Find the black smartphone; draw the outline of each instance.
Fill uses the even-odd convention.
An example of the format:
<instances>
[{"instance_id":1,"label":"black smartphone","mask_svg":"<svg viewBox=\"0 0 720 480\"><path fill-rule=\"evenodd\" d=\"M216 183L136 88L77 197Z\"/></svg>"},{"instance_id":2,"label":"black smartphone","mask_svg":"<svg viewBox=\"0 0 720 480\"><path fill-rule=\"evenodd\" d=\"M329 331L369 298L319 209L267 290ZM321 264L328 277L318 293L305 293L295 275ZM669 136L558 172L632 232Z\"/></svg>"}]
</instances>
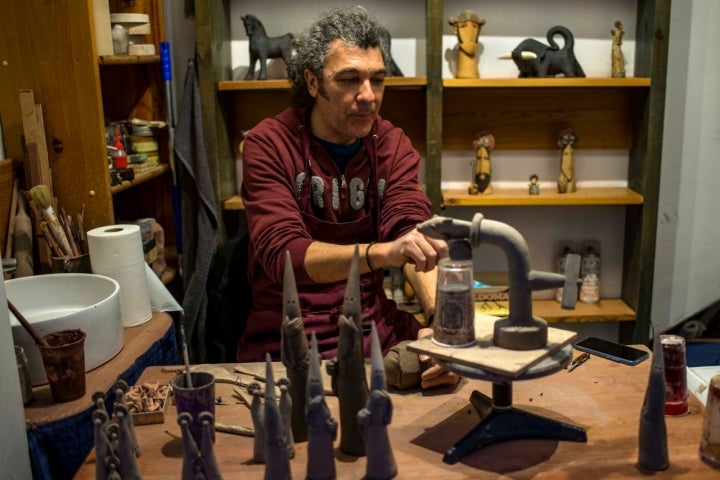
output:
<instances>
[{"instance_id":1,"label":"black smartphone","mask_svg":"<svg viewBox=\"0 0 720 480\"><path fill-rule=\"evenodd\" d=\"M636 365L649 357L649 353L645 351L632 347L609 341L596 337L589 337L580 341L575 344L575 349L628 365Z\"/></svg>"}]
</instances>

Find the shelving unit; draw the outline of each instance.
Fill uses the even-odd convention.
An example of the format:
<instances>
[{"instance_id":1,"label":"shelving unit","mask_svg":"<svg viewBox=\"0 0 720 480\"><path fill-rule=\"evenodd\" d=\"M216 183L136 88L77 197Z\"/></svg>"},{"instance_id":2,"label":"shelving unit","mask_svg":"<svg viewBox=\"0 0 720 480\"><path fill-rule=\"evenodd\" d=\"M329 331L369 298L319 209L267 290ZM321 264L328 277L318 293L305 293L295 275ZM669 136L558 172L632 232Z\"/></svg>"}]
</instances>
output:
<instances>
[{"instance_id":1,"label":"shelving unit","mask_svg":"<svg viewBox=\"0 0 720 480\"><path fill-rule=\"evenodd\" d=\"M35 102L43 106L53 191L60 205L68 212L84 212L86 230L125 220L153 217L164 227L167 251L174 251L175 238L171 189L172 181L168 164L170 149L167 128L162 130L158 140L161 165L151 170L137 174L135 180L111 187L105 141L105 122L137 118L145 120L166 120L167 106L159 55L137 56L98 56L92 2L56 1L52 2L0 0L4 26L0 31L0 58L3 63L0 78L0 107L8 157L23 158L22 124L17 93L19 89L33 89ZM141 9L150 16L152 39L158 53L160 41L165 39L162 0L148 0L128 6L119 0L106 0L111 12L121 12L125 8Z\"/></svg>"},{"instance_id":2,"label":"shelving unit","mask_svg":"<svg viewBox=\"0 0 720 480\"><path fill-rule=\"evenodd\" d=\"M621 341L647 343L649 332L663 122L670 0L636 0L634 70L628 78L492 78L471 80L443 78L442 67L446 59L441 39L448 15L443 0L425 0L426 77L388 78L382 114L404 129L425 158L425 189L433 204L434 213L453 216L452 207L484 207L499 206L515 208L620 206L625 211L621 298L604 299L597 305L579 305L575 311L562 311L554 301L535 300L534 312L554 322L622 322ZM629 150L627 187L579 188L577 193L561 195L544 189L541 196L529 196L526 189L495 188L491 195L470 195L465 191L442 188L442 152L466 150L479 125L488 126L504 150L557 150L557 134L565 128L573 128L582 140L582 149ZM230 54L231 35L227 4L196 0L196 22L200 79L204 104L204 122L209 158L217 160L212 166L218 202L228 210L243 209L234 180L234 147L239 139L239 129L246 129L290 104L285 80L233 81ZM591 4L579 4L569 7L581 11ZM426 105L419 115L417 105Z\"/></svg>"}]
</instances>

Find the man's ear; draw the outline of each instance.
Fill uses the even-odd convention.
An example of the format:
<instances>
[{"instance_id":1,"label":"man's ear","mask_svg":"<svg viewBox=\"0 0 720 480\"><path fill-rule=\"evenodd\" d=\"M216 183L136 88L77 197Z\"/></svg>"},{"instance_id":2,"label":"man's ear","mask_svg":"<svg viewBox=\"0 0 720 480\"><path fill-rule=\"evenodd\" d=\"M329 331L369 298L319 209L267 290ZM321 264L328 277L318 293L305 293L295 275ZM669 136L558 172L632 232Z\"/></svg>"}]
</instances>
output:
<instances>
[{"instance_id":1,"label":"man's ear","mask_svg":"<svg viewBox=\"0 0 720 480\"><path fill-rule=\"evenodd\" d=\"M313 97L317 99L318 93L318 79L316 75L309 70L304 70L304 75L305 81L307 85L309 94Z\"/></svg>"}]
</instances>

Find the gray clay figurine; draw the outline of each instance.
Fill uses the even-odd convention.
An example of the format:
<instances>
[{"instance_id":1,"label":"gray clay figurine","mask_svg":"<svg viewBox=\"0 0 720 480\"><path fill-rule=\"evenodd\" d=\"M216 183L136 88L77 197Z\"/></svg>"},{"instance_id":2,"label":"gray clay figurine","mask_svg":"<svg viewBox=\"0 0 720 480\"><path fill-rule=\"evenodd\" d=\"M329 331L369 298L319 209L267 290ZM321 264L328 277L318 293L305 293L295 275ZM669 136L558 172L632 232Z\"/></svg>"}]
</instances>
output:
<instances>
[{"instance_id":1,"label":"gray clay figurine","mask_svg":"<svg viewBox=\"0 0 720 480\"><path fill-rule=\"evenodd\" d=\"M383 356L375 324L373 322L372 327L371 378L370 392L366 405L358 414L358 418L365 441L367 456L365 480L384 480L393 478L397 475L398 471L387 429L387 425L391 424L393 409L392 402L387 391Z\"/></svg>"},{"instance_id":2,"label":"gray clay figurine","mask_svg":"<svg viewBox=\"0 0 720 480\"><path fill-rule=\"evenodd\" d=\"M258 76L258 80L263 80L267 79L267 60L274 58L282 58L287 64L292 55L294 39L294 35L290 33L277 37L269 37L266 32L262 23L255 15L246 15L241 17L249 40L249 46L250 62L248 71L244 80L253 80L255 73L255 66L258 61L260 62L260 68Z\"/></svg>"},{"instance_id":3,"label":"gray clay figurine","mask_svg":"<svg viewBox=\"0 0 720 480\"><path fill-rule=\"evenodd\" d=\"M666 470L669 466L666 425L665 420L665 377L663 348L658 334L654 334L653 343L653 354L650 374L641 411L639 427L638 464L641 468L652 471ZM658 331L653 325L654 332Z\"/></svg>"},{"instance_id":4,"label":"gray clay figurine","mask_svg":"<svg viewBox=\"0 0 720 480\"><path fill-rule=\"evenodd\" d=\"M94 429L94 441L96 464L96 480L106 480L110 474L106 461L109 456L113 455L113 450L107 432L107 428L109 421L107 413L104 409L96 409L92 414L92 418Z\"/></svg>"},{"instance_id":5,"label":"gray clay figurine","mask_svg":"<svg viewBox=\"0 0 720 480\"><path fill-rule=\"evenodd\" d=\"M265 480L287 480L291 479L290 461L288 455L283 423L276 397L274 376L270 353L266 354L266 382L264 412L265 434Z\"/></svg>"},{"instance_id":6,"label":"gray clay figurine","mask_svg":"<svg viewBox=\"0 0 720 480\"><path fill-rule=\"evenodd\" d=\"M336 472L334 460L333 444L337 436L338 425L336 420L332 418L325 397L323 381L321 373L321 360L318 350L317 339L314 332L311 335L311 354L307 386L307 413L308 435L307 466L307 480L332 480L336 478Z\"/></svg>"},{"instance_id":7,"label":"gray clay figurine","mask_svg":"<svg viewBox=\"0 0 720 480\"><path fill-rule=\"evenodd\" d=\"M339 330L337 355L335 359L326 363L328 373L332 378L333 391L338 395L340 418L340 450L345 453L358 456L365 456L365 446L359 426L357 414L365 405L368 394L368 387L365 372L362 336L362 320L360 300L359 254L357 245L351 262L342 313L339 318L338 325Z\"/></svg>"},{"instance_id":8,"label":"gray clay figurine","mask_svg":"<svg viewBox=\"0 0 720 480\"><path fill-rule=\"evenodd\" d=\"M198 418L202 426L202 443L200 447L200 452L202 457L204 470L204 478L207 480L220 480L222 477L214 450L214 415L206 410L200 413Z\"/></svg>"},{"instance_id":9,"label":"gray clay figurine","mask_svg":"<svg viewBox=\"0 0 720 480\"><path fill-rule=\"evenodd\" d=\"M265 413L261 398L261 385L257 382L252 382L247 388L248 393L253 396L250 407L251 415L254 431L254 438L253 461L256 463L265 463L265 424L264 417Z\"/></svg>"},{"instance_id":10,"label":"gray clay figurine","mask_svg":"<svg viewBox=\"0 0 720 480\"><path fill-rule=\"evenodd\" d=\"M291 422L293 439L298 442L304 442L307 438L307 424L305 420L305 405L309 352L300 306L290 253L288 250L286 254L283 289L283 321L281 329L281 360L286 369L286 373L289 380L289 391L292 402Z\"/></svg>"},{"instance_id":11,"label":"gray clay figurine","mask_svg":"<svg viewBox=\"0 0 720 480\"><path fill-rule=\"evenodd\" d=\"M132 424L132 420L125 404L116 404L114 414L117 419L118 427L118 440L116 452L120 465L119 472L122 479L134 480L142 478L137 460L139 448L133 441L134 431L127 427L128 423Z\"/></svg>"},{"instance_id":12,"label":"gray clay figurine","mask_svg":"<svg viewBox=\"0 0 720 480\"><path fill-rule=\"evenodd\" d=\"M584 71L577 60L574 53L574 38L570 30L562 26L553 26L547 33L548 46L532 38L524 39L512 52L511 56L519 70L519 77L553 77L561 73L566 77L585 77ZM564 41L564 45L561 49L553 37L561 35Z\"/></svg>"},{"instance_id":13,"label":"gray clay figurine","mask_svg":"<svg viewBox=\"0 0 720 480\"><path fill-rule=\"evenodd\" d=\"M295 449L294 438L291 423L291 413L293 406L293 401L289 392L290 381L285 378L281 378L276 382L280 391L280 398L278 402L278 405L283 427L283 435L284 435L287 448L288 457L291 459L295 457Z\"/></svg>"},{"instance_id":14,"label":"gray clay figurine","mask_svg":"<svg viewBox=\"0 0 720 480\"><path fill-rule=\"evenodd\" d=\"M189 425L193 422L192 414L186 412L178 413L177 422L180 427L183 443L183 459L181 477L182 480L195 480L197 475L202 474L202 457L199 449L191 434Z\"/></svg>"},{"instance_id":15,"label":"gray clay figurine","mask_svg":"<svg viewBox=\"0 0 720 480\"><path fill-rule=\"evenodd\" d=\"M132 419L127 412L129 412L129 408L125 399L125 395L129 389L128 383L121 379L118 379L114 385L116 396L114 407L116 413L119 405L120 406L124 407L124 412L126 412L126 416L123 420L124 427L128 430L129 437L132 444L132 448L138 458L141 454L141 449L138 442Z\"/></svg>"},{"instance_id":16,"label":"gray clay figurine","mask_svg":"<svg viewBox=\"0 0 720 480\"><path fill-rule=\"evenodd\" d=\"M402 77L403 73L394 60L391 53L391 42L392 40L391 35L388 30L383 28L380 38L380 44L385 64L387 76L396 77Z\"/></svg>"}]
</instances>

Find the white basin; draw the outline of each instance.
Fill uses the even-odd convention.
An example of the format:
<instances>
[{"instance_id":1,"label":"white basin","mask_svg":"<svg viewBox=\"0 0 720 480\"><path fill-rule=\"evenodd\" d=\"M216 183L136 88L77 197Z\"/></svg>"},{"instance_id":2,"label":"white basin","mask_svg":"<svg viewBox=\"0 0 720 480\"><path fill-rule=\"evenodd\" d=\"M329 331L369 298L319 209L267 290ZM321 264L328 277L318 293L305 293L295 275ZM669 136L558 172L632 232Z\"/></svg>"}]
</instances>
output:
<instances>
[{"instance_id":1,"label":"white basin","mask_svg":"<svg viewBox=\"0 0 720 480\"><path fill-rule=\"evenodd\" d=\"M92 370L108 361L120 352L123 346L123 328L120 310L119 285L114 279L96 274L72 273L58 273L19 278L5 281L7 297L17 309L38 332L42 336L57 331L68 329L80 329L86 333L85 348L86 371ZM14 343L24 348L28 361L30 380L33 386L47 383L42 359L33 339L10 311L10 319Z\"/></svg>"}]
</instances>

